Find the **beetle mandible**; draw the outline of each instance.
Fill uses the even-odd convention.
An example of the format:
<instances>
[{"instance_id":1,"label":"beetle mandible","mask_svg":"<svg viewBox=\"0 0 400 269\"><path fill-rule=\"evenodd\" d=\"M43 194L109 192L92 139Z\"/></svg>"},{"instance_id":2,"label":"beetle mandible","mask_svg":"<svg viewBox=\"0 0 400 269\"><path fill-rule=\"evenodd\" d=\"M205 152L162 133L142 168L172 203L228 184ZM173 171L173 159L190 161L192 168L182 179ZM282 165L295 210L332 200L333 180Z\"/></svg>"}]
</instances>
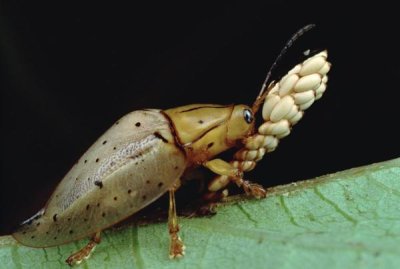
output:
<instances>
[{"instance_id":1,"label":"beetle mandible","mask_svg":"<svg viewBox=\"0 0 400 269\"><path fill-rule=\"evenodd\" d=\"M194 104L165 110L147 109L131 112L120 119L93 144L64 177L44 207L36 215L25 221L12 236L23 245L34 247L49 247L63 244L90 236L91 240L84 248L70 256L66 261L70 265L78 263L89 256L100 240L101 231L124 219L150 204L168 191L170 200L169 205L168 225L170 237L170 248L169 253L171 258L184 256L184 246L179 236L174 194L180 183L180 177L188 167L204 166L217 175L207 187L211 195L223 191L229 182L234 182L248 194L260 198L266 195L264 187L243 179L243 173L252 170L265 153L271 152L277 147L279 140L289 134L292 126L302 118L304 112L313 102L321 97L326 88L327 74L330 69L326 51L315 54L296 66L278 82L268 83L273 69L281 57L297 38L314 26L308 25L299 30L287 43L270 69L260 92L252 106L237 105ZM216 156L233 147L239 147L231 162L224 161ZM256 129L254 116L261 106L264 123Z\"/></svg>"}]
</instances>

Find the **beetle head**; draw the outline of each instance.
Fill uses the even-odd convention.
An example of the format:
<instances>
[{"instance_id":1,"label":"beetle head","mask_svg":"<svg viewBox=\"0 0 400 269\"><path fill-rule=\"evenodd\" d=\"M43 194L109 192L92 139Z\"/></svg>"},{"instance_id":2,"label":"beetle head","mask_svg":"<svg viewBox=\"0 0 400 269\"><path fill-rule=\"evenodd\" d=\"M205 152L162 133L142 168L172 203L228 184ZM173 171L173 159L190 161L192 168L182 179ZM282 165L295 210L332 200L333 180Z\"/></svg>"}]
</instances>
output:
<instances>
[{"instance_id":1,"label":"beetle head","mask_svg":"<svg viewBox=\"0 0 400 269\"><path fill-rule=\"evenodd\" d=\"M253 114L250 108L244 105L231 105L225 106L209 104L196 104L170 109L163 112L170 118L174 126L176 137L179 142L184 148L188 155L190 160L195 163L200 163L228 149L237 144L237 141L247 137L253 131L254 121Z\"/></svg>"},{"instance_id":2,"label":"beetle head","mask_svg":"<svg viewBox=\"0 0 400 269\"><path fill-rule=\"evenodd\" d=\"M227 123L227 132L226 137L228 141L235 142L244 138L253 130L254 122L254 118L252 110L248 106L244 105L235 105L233 109L232 113Z\"/></svg>"}]
</instances>

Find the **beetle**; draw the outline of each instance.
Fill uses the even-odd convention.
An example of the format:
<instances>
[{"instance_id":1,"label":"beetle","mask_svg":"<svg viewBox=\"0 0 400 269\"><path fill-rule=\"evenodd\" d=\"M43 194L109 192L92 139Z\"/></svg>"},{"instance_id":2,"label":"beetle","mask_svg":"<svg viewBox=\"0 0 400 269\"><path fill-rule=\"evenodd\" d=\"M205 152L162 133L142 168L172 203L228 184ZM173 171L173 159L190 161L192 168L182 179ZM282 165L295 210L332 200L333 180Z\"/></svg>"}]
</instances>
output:
<instances>
[{"instance_id":1,"label":"beetle","mask_svg":"<svg viewBox=\"0 0 400 269\"><path fill-rule=\"evenodd\" d=\"M287 43L272 66L252 107L245 105L193 104L165 110L145 109L131 112L120 119L95 142L83 155L65 176L59 184L42 210L26 221L13 233L13 237L23 245L40 248L60 245L86 237L91 236L90 242L82 249L68 257L66 261L69 265L77 264L89 256L99 242L101 231L132 215L153 202L165 193L169 192L168 226L170 237L170 258L183 257L185 247L179 236L179 228L176 211L174 194L180 185L180 177L189 168L204 166L217 175L208 186L208 197L223 191L230 182L234 182L248 194L258 198L265 197L266 191L262 186L243 179L244 172L252 170L265 153L271 152L277 147L279 140L289 134L292 126L302 118L304 112L313 102L321 97L326 88L327 74L330 69L326 51L315 54L291 70L278 82L268 83L273 69L281 57L297 38L314 26L308 25L299 30ZM218 157L219 154L233 147L239 148L230 163ZM255 125L255 115L261 106L264 123L256 129Z\"/></svg>"}]
</instances>

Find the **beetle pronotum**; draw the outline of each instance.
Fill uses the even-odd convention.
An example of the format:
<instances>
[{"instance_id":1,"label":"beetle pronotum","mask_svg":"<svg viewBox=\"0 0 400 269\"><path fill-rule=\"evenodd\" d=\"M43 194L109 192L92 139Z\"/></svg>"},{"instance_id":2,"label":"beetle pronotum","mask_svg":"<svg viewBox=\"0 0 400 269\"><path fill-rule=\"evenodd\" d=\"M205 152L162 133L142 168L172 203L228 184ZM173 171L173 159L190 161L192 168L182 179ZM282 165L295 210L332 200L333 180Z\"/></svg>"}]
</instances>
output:
<instances>
[{"instance_id":1,"label":"beetle pronotum","mask_svg":"<svg viewBox=\"0 0 400 269\"><path fill-rule=\"evenodd\" d=\"M289 71L279 82L269 82L271 72L279 59L297 38L313 26L308 25L297 32L287 43L270 70L260 92L251 108L245 105L194 104L165 110L149 109L134 111L121 118L88 149L62 180L43 209L22 224L20 228L13 234L14 238L24 245L34 247L48 247L67 243L89 236L93 237L84 248L70 256L66 261L71 265L77 263L88 257L100 240L101 231L124 219L150 204L168 191L170 200L168 223L170 238L170 258L180 257L184 255L184 246L178 234L179 230L176 213L174 193L180 184L180 178L186 169L202 165L218 175L208 185L209 197L218 192L222 192L230 182L234 182L248 194L261 198L266 194L262 186L244 180L243 173L252 170L265 153L273 151L281 138L289 134L292 126L301 119L305 110L325 92L330 64L327 60L327 52L323 51L309 58ZM233 147L239 148L232 161L228 162L217 157L221 153ZM256 129L254 116L261 106L264 123Z\"/></svg>"}]
</instances>

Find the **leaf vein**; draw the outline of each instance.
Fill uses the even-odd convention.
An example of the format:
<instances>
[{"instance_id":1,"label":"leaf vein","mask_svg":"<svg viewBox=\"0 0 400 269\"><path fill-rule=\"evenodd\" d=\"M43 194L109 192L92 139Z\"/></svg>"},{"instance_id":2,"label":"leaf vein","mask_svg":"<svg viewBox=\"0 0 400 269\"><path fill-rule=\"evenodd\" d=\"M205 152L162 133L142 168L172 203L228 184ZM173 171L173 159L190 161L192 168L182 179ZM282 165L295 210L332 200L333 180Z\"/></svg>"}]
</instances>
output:
<instances>
[{"instance_id":1,"label":"leaf vein","mask_svg":"<svg viewBox=\"0 0 400 269\"><path fill-rule=\"evenodd\" d=\"M388 186L380 181L368 175L367 174L367 179L371 182L379 187L383 188L383 189L392 194L400 197L400 191L397 190Z\"/></svg>"},{"instance_id":2,"label":"leaf vein","mask_svg":"<svg viewBox=\"0 0 400 269\"><path fill-rule=\"evenodd\" d=\"M295 226L303 228L301 225L299 225L295 219L295 218L288 206L287 206L283 196L282 194L279 198L280 203L285 212L289 217L289 221Z\"/></svg>"},{"instance_id":3,"label":"leaf vein","mask_svg":"<svg viewBox=\"0 0 400 269\"><path fill-rule=\"evenodd\" d=\"M255 224L256 227L258 223L245 208L239 203L235 205L237 206L237 208L245 215L248 220Z\"/></svg>"},{"instance_id":4,"label":"leaf vein","mask_svg":"<svg viewBox=\"0 0 400 269\"><path fill-rule=\"evenodd\" d=\"M133 255L136 258L134 259L136 262L136 267L140 269L144 268L143 258L142 257L140 251L139 244L138 231L138 227L132 227L131 230L132 241Z\"/></svg>"},{"instance_id":5,"label":"leaf vein","mask_svg":"<svg viewBox=\"0 0 400 269\"><path fill-rule=\"evenodd\" d=\"M20 257L18 251L18 245L14 245L11 250L11 255L13 263L16 267L14 268L18 269L21 269L22 267L20 261Z\"/></svg>"},{"instance_id":6,"label":"leaf vein","mask_svg":"<svg viewBox=\"0 0 400 269\"><path fill-rule=\"evenodd\" d=\"M336 211L337 212L350 222L354 224L355 225L357 224L357 220L347 213L336 204L336 203L329 199L320 192L317 187L314 187L313 189L315 194L323 201L332 206Z\"/></svg>"}]
</instances>

